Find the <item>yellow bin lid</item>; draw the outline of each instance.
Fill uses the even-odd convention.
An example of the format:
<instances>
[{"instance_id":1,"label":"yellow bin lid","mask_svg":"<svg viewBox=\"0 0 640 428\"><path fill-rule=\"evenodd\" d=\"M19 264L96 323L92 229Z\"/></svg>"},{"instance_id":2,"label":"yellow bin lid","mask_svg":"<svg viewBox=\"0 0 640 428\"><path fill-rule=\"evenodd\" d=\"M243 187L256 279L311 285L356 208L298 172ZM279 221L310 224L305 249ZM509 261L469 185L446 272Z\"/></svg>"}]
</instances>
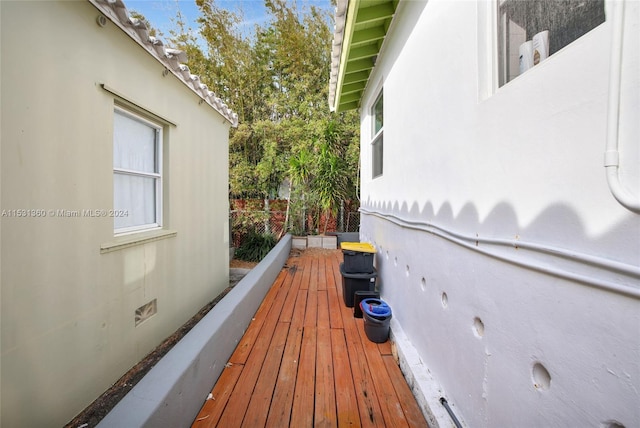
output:
<instances>
[{"instance_id":1,"label":"yellow bin lid","mask_svg":"<svg viewBox=\"0 0 640 428\"><path fill-rule=\"evenodd\" d=\"M369 253L376 253L376 249L373 245L369 243L353 242L341 242L341 248L342 250L362 252Z\"/></svg>"}]
</instances>

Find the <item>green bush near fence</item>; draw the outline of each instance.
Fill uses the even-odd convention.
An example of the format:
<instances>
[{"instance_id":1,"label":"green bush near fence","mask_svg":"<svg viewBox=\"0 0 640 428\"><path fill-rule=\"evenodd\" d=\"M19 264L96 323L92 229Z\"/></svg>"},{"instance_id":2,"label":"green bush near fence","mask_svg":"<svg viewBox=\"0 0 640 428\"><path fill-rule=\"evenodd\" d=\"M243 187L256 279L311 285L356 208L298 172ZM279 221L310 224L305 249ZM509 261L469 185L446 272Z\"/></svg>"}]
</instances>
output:
<instances>
[{"instance_id":1,"label":"green bush near fence","mask_svg":"<svg viewBox=\"0 0 640 428\"><path fill-rule=\"evenodd\" d=\"M261 261L277 243L277 239L272 233L258 233L253 231L248 234L239 248L235 251L235 257L241 260L256 262Z\"/></svg>"}]
</instances>

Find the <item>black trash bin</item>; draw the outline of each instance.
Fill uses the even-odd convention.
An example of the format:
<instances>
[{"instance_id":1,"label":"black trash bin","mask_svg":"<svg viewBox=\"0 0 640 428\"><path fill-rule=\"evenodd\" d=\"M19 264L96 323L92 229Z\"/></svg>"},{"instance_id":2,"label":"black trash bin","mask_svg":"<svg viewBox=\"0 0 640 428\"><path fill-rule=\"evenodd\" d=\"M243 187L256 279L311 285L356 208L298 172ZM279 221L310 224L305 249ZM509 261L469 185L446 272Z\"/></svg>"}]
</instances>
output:
<instances>
[{"instance_id":1,"label":"black trash bin","mask_svg":"<svg viewBox=\"0 0 640 428\"><path fill-rule=\"evenodd\" d=\"M350 274L364 273L369 274L375 272L374 261L376 250L373 244L356 242L344 242L340 244L343 254L344 268L344 272Z\"/></svg>"},{"instance_id":2,"label":"black trash bin","mask_svg":"<svg viewBox=\"0 0 640 428\"><path fill-rule=\"evenodd\" d=\"M369 273L346 273L344 270L344 263L340 263L340 270L342 277L342 284L344 304L348 307L354 307L354 293L357 291L374 291L377 276L377 272Z\"/></svg>"},{"instance_id":3,"label":"black trash bin","mask_svg":"<svg viewBox=\"0 0 640 428\"><path fill-rule=\"evenodd\" d=\"M380 299L372 298L361 300L360 305L363 313L364 321L364 329L368 339L375 343L382 343L388 341L390 326L390 320L392 316L392 312L387 303Z\"/></svg>"},{"instance_id":4,"label":"black trash bin","mask_svg":"<svg viewBox=\"0 0 640 428\"><path fill-rule=\"evenodd\" d=\"M354 318L363 318L363 313L360 304L362 300L369 298L379 298L381 293L374 291L356 291L354 294Z\"/></svg>"}]
</instances>

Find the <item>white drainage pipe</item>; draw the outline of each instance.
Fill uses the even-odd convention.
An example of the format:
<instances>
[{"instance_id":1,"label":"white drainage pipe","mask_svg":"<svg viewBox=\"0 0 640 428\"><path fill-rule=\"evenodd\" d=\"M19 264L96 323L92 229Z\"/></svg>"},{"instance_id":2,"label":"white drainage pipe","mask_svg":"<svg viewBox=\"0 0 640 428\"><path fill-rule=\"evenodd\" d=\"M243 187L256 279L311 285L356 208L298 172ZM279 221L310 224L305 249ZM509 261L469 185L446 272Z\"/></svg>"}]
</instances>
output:
<instances>
[{"instance_id":1,"label":"white drainage pipe","mask_svg":"<svg viewBox=\"0 0 640 428\"><path fill-rule=\"evenodd\" d=\"M607 123L608 123L606 147L604 158L604 165L606 169L606 175L609 187L612 194L618 202L631 211L640 214L640 197L633 195L623 187L619 176L620 154L618 150L619 140L619 124L622 60L624 25L624 10L625 0L613 2L612 23L612 49L610 66L609 99Z\"/></svg>"}]
</instances>

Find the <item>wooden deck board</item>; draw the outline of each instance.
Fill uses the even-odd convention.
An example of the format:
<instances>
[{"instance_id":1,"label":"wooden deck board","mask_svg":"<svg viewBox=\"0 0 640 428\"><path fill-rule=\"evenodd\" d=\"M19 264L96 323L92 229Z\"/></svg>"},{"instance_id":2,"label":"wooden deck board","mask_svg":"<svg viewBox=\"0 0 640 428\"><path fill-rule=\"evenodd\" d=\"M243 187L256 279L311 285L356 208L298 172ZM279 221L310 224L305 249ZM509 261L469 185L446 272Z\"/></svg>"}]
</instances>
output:
<instances>
[{"instance_id":1,"label":"wooden deck board","mask_svg":"<svg viewBox=\"0 0 640 428\"><path fill-rule=\"evenodd\" d=\"M293 315L291 321L292 327L302 327L304 324L308 294L308 290L302 289L298 291L295 305Z\"/></svg>"},{"instance_id":2,"label":"wooden deck board","mask_svg":"<svg viewBox=\"0 0 640 428\"><path fill-rule=\"evenodd\" d=\"M342 305L341 310L343 315L344 329L349 357L352 367L352 372L361 421L362 427L371 427L384 426L382 412L376 395L371 375L371 371L367 364L361 339L357 329L356 320L353 318L351 309Z\"/></svg>"},{"instance_id":3,"label":"wooden deck board","mask_svg":"<svg viewBox=\"0 0 640 428\"><path fill-rule=\"evenodd\" d=\"M361 426L355 389L351 372L351 364L348 355L347 347L344 335L344 330L340 329L331 329L331 337L334 371L336 400L337 420L338 427L351 427L356 428Z\"/></svg>"},{"instance_id":4,"label":"wooden deck board","mask_svg":"<svg viewBox=\"0 0 640 428\"><path fill-rule=\"evenodd\" d=\"M317 326L318 300L318 291L310 288L307 294L307 302L305 314L304 325L306 327L314 326L313 327Z\"/></svg>"},{"instance_id":5,"label":"wooden deck board","mask_svg":"<svg viewBox=\"0 0 640 428\"><path fill-rule=\"evenodd\" d=\"M312 265L312 261L311 257L303 257L298 268L302 271L302 275L300 283L300 289L309 289L310 278L310 274Z\"/></svg>"},{"instance_id":6,"label":"wooden deck board","mask_svg":"<svg viewBox=\"0 0 640 428\"><path fill-rule=\"evenodd\" d=\"M390 378L400 402L408 423L411 428L426 428L427 424L424 417L421 412L419 407L408 386L401 372L397 370L398 366L392 355L383 355L383 360Z\"/></svg>"},{"instance_id":7,"label":"wooden deck board","mask_svg":"<svg viewBox=\"0 0 640 428\"><path fill-rule=\"evenodd\" d=\"M286 343L289 327L289 323L278 323L265 359L257 382L251 397L242 425L249 428L264 426L268 415L264 410L270 407L272 398Z\"/></svg>"},{"instance_id":8,"label":"wooden deck board","mask_svg":"<svg viewBox=\"0 0 640 428\"><path fill-rule=\"evenodd\" d=\"M297 292L299 288L300 281L295 281L297 275L301 275L301 272L298 272L298 265L294 265L288 269L286 278L285 283L288 287L288 293L286 297L282 311L280 315L280 321L285 322L291 322L291 320L295 306L297 296Z\"/></svg>"},{"instance_id":9,"label":"wooden deck board","mask_svg":"<svg viewBox=\"0 0 640 428\"><path fill-rule=\"evenodd\" d=\"M250 401L262 367L269 349L279 316L286 297L287 290L282 287L284 278L276 281L281 286L272 288L267 294L268 301L269 305L266 318L258 335L253 342L253 346L242 348L251 350L246 360L245 367L230 397L226 408L219 423L222 427L233 426L243 419ZM245 341L246 334L241 341ZM281 272L278 278L283 276ZM271 298L274 293L275 297Z\"/></svg>"},{"instance_id":10,"label":"wooden deck board","mask_svg":"<svg viewBox=\"0 0 640 428\"><path fill-rule=\"evenodd\" d=\"M302 341L302 335L303 331L302 327L295 327L291 324L289 335L283 357L281 366L279 371L272 402L270 406L266 426L276 428L289 426L292 405L300 356L300 352Z\"/></svg>"},{"instance_id":11,"label":"wooden deck board","mask_svg":"<svg viewBox=\"0 0 640 428\"><path fill-rule=\"evenodd\" d=\"M372 377L373 382L386 425L396 427L409 427L407 422L401 405L395 393L392 382L389 378L386 367L378 350L378 344L368 341L364 329L364 323L362 319L358 319L357 322L359 328L357 329L363 344L364 355L367 361L367 365L375 376Z\"/></svg>"},{"instance_id":12,"label":"wooden deck board","mask_svg":"<svg viewBox=\"0 0 640 428\"><path fill-rule=\"evenodd\" d=\"M326 269L326 258L322 257L323 258L318 258L318 269L317 267L318 273L318 279L317 286L318 290L326 290L328 286L327 282Z\"/></svg>"},{"instance_id":13,"label":"wooden deck board","mask_svg":"<svg viewBox=\"0 0 640 428\"><path fill-rule=\"evenodd\" d=\"M313 425L315 389L314 386L315 382L316 338L316 326L305 326L303 330L303 338L300 356L300 363L297 376L290 425L292 427L309 427Z\"/></svg>"},{"instance_id":14,"label":"wooden deck board","mask_svg":"<svg viewBox=\"0 0 640 428\"><path fill-rule=\"evenodd\" d=\"M341 298L338 293L338 286L341 287L341 283L337 283L334 276L334 267L333 258L327 258L326 261L327 264L326 269L328 289L327 287L329 306L331 308L338 308L342 306ZM343 329L343 325L341 311L333 309L329 312L331 328L338 329ZM335 269L339 269L336 264Z\"/></svg>"},{"instance_id":15,"label":"wooden deck board","mask_svg":"<svg viewBox=\"0 0 640 428\"><path fill-rule=\"evenodd\" d=\"M317 335L315 399L314 427L333 427L337 426L334 379L330 329L327 322L327 326L318 327L317 331Z\"/></svg>"},{"instance_id":16,"label":"wooden deck board","mask_svg":"<svg viewBox=\"0 0 640 428\"><path fill-rule=\"evenodd\" d=\"M292 255L270 289L212 391L212 399L203 398L203 406L192 427L320 427L427 427L426 423L393 356L391 343L376 344L369 341L363 329L363 320L353 318L353 308L345 307L342 292L342 280L339 268L342 257L341 251L302 251L299 257Z\"/></svg>"},{"instance_id":17,"label":"wooden deck board","mask_svg":"<svg viewBox=\"0 0 640 428\"><path fill-rule=\"evenodd\" d=\"M316 292L317 304L317 319L316 323L319 328L330 328L329 307L327 290L320 290Z\"/></svg>"},{"instance_id":18,"label":"wooden deck board","mask_svg":"<svg viewBox=\"0 0 640 428\"><path fill-rule=\"evenodd\" d=\"M196 428L203 428L216 427L228 400L242 371L243 365L232 365L224 369L215 386L211 394L211 399L207 399L193 425Z\"/></svg>"},{"instance_id":19,"label":"wooden deck board","mask_svg":"<svg viewBox=\"0 0 640 428\"><path fill-rule=\"evenodd\" d=\"M310 268L309 289L311 291L318 291L318 268L319 262L318 257L314 255L311 258L310 262L311 264Z\"/></svg>"}]
</instances>

